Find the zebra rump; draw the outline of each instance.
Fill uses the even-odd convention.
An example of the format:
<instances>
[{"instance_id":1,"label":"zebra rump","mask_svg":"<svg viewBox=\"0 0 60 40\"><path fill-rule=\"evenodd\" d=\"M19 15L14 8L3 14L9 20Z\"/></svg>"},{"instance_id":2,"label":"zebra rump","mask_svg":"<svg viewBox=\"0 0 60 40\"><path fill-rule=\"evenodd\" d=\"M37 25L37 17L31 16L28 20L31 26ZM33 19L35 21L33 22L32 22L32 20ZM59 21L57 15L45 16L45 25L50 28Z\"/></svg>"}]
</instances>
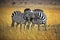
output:
<instances>
[{"instance_id":1,"label":"zebra rump","mask_svg":"<svg viewBox=\"0 0 60 40\"><path fill-rule=\"evenodd\" d=\"M36 24L38 25L38 31L39 29L40 24L44 24L45 29L46 31L46 21L47 19L45 13L40 9L35 9L34 11L33 9L34 16L35 16L32 21L32 23L33 27L35 23Z\"/></svg>"},{"instance_id":2,"label":"zebra rump","mask_svg":"<svg viewBox=\"0 0 60 40\"><path fill-rule=\"evenodd\" d=\"M23 17L23 13L22 13L19 11L14 11L14 13L12 13L12 25L13 27L15 22L18 24L24 24L25 22L24 18Z\"/></svg>"}]
</instances>

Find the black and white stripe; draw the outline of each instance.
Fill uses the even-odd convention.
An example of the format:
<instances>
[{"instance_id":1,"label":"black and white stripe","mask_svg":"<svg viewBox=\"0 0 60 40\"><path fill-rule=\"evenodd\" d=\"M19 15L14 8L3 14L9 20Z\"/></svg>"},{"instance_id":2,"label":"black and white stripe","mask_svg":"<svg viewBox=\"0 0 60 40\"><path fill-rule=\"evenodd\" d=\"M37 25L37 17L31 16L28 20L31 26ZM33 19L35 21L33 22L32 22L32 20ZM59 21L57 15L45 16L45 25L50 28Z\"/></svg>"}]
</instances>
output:
<instances>
[{"instance_id":1,"label":"black and white stripe","mask_svg":"<svg viewBox=\"0 0 60 40\"><path fill-rule=\"evenodd\" d=\"M32 16L33 16L30 8L26 8L24 11L24 15L26 22L27 20L28 26L27 24L27 29L29 29L31 20L32 20Z\"/></svg>"},{"instance_id":2,"label":"black and white stripe","mask_svg":"<svg viewBox=\"0 0 60 40\"><path fill-rule=\"evenodd\" d=\"M26 24L26 21L23 17L24 14L19 11L14 11L12 14L12 22L11 26L14 27L14 24L17 23L16 28L20 23L20 30L22 25L22 24Z\"/></svg>"},{"instance_id":3,"label":"black and white stripe","mask_svg":"<svg viewBox=\"0 0 60 40\"><path fill-rule=\"evenodd\" d=\"M32 25L33 27L35 23L36 24L38 25L38 30L40 30L39 27L41 24L45 24L44 25L46 31L46 21L47 19L45 14L42 10L38 9L35 9L33 12L35 16L35 19L34 17L32 21Z\"/></svg>"},{"instance_id":4,"label":"black and white stripe","mask_svg":"<svg viewBox=\"0 0 60 40\"><path fill-rule=\"evenodd\" d=\"M27 27L29 30L30 21L32 24L33 27L36 23L38 26L38 30L41 30L39 28L41 24L45 24L44 25L46 31L46 24L47 18L44 12L42 11L44 10L38 9L34 9L32 12L31 9L26 9L25 8L24 13L22 13L19 11L14 11L12 14L12 26L14 26L15 21L17 23L16 27L17 26L20 24L25 24L25 26L28 21L28 25Z\"/></svg>"}]
</instances>

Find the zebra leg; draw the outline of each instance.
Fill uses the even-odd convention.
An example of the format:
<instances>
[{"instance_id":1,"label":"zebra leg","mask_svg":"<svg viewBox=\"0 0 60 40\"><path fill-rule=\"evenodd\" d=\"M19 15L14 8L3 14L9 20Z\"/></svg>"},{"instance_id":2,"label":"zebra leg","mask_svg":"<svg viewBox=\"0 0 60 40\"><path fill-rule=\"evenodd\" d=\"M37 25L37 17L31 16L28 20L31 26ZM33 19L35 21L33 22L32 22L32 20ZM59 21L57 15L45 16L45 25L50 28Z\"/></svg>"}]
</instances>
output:
<instances>
[{"instance_id":1,"label":"zebra leg","mask_svg":"<svg viewBox=\"0 0 60 40\"><path fill-rule=\"evenodd\" d=\"M45 30L47 30L46 27L46 23L44 23Z\"/></svg>"},{"instance_id":2,"label":"zebra leg","mask_svg":"<svg viewBox=\"0 0 60 40\"><path fill-rule=\"evenodd\" d=\"M27 28L28 29L29 29L30 23L28 23Z\"/></svg>"},{"instance_id":3,"label":"zebra leg","mask_svg":"<svg viewBox=\"0 0 60 40\"><path fill-rule=\"evenodd\" d=\"M20 24L20 32L22 28L22 24Z\"/></svg>"},{"instance_id":4,"label":"zebra leg","mask_svg":"<svg viewBox=\"0 0 60 40\"><path fill-rule=\"evenodd\" d=\"M12 21L11 27L14 27L14 23L16 22Z\"/></svg>"},{"instance_id":5,"label":"zebra leg","mask_svg":"<svg viewBox=\"0 0 60 40\"><path fill-rule=\"evenodd\" d=\"M16 25L16 29L19 24L18 22Z\"/></svg>"},{"instance_id":6,"label":"zebra leg","mask_svg":"<svg viewBox=\"0 0 60 40\"><path fill-rule=\"evenodd\" d=\"M34 23L32 23L31 28L35 27L34 26Z\"/></svg>"},{"instance_id":7,"label":"zebra leg","mask_svg":"<svg viewBox=\"0 0 60 40\"><path fill-rule=\"evenodd\" d=\"M25 21L24 25L24 29L25 29L26 23Z\"/></svg>"},{"instance_id":8,"label":"zebra leg","mask_svg":"<svg viewBox=\"0 0 60 40\"><path fill-rule=\"evenodd\" d=\"M40 29L40 24L38 24L38 32Z\"/></svg>"},{"instance_id":9,"label":"zebra leg","mask_svg":"<svg viewBox=\"0 0 60 40\"><path fill-rule=\"evenodd\" d=\"M29 23L27 26L27 29L29 29Z\"/></svg>"},{"instance_id":10,"label":"zebra leg","mask_svg":"<svg viewBox=\"0 0 60 40\"><path fill-rule=\"evenodd\" d=\"M27 24L24 24L24 28L25 30L25 25Z\"/></svg>"}]
</instances>

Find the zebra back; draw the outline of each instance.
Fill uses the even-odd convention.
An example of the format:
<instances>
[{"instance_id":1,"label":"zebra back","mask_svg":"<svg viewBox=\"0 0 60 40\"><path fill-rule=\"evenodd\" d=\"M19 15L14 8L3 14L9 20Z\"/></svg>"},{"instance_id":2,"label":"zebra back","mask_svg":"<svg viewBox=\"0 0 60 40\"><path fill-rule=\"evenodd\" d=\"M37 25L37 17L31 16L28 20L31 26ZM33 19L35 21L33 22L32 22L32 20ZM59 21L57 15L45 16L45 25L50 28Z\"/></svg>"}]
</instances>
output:
<instances>
[{"instance_id":1,"label":"zebra back","mask_svg":"<svg viewBox=\"0 0 60 40\"><path fill-rule=\"evenodd\" d=\"M47 18L46 19L46 14L42 11L44 10L38 9L34 9L33 12L34 14L36 19L40 19L42 22L46 22Z\"/></svg>"},{"instance_id":2,"label":"zebra back","mask_svg":"<svg viewBox=\"0 0 60 40\"><path fill-rule=\"evenodd\" d=\"M20 23L18 22L24 21L23 14L19 11L14 11L13 15L12 13L12 18L15 22Z\"/></svg>"}]
</instances>

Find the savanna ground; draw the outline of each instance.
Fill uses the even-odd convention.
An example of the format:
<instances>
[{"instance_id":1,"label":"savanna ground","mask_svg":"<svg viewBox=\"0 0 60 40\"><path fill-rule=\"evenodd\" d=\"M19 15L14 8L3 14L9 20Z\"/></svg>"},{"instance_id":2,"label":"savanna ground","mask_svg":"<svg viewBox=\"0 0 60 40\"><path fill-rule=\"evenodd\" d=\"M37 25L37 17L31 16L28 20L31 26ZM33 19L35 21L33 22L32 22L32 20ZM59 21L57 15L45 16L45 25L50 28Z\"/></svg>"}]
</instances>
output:
<instances>
[{"instance_id":1,"label":"savanna ground","mask_svg":"<svg viewBox=\"0 0 60 40\"><path fill-rule=\"evenodd\" d=\"M31 29L31 28L28 30L24 30L24 29L23 27L21 33L20 31L20 27L18 25L18 28L14 27L15 28L11 28L11 15L13 11L18 10L22 12L24 12L22 11L26 8L22 7L0 7L0 40L60 40L60 18L59 20L60 16L60 8L50 8L40 7L36 7L42 9L43 9L47 16L47 30L45 32L43 25L41 25L40 29L42 30L38 31L37 29L37 26L35 26L35 27ZM33 7L28 7L31 8L33 11L34 7Z\"/></svg>"}]
</instances>

